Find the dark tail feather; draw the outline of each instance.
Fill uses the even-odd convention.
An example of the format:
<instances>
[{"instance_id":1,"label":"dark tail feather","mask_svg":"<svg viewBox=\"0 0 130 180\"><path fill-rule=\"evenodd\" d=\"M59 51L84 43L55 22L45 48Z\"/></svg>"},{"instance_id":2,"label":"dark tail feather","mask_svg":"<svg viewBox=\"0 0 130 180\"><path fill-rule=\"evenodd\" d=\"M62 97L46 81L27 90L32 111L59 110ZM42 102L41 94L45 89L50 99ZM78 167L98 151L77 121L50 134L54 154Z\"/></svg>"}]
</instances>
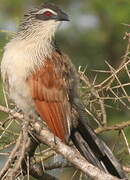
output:
<instances>
[{"instance_id":1,"label":"dark tail feather","mask_svg":"<svg viewBox=\"0 0 130 180\"><path fill-rule=\"evenodd\" d=\"M123 179L123 178L127 180L127 178L121 166L116 159L111 151L108 147L94 132L88 125L86 121L82 119L80 119L78 124L76 128L72 129L71 136L72 141L80 152L89 162L98 167L106 172L108 172L113 175L121 179Z\"/></svg>"}]
</instances>

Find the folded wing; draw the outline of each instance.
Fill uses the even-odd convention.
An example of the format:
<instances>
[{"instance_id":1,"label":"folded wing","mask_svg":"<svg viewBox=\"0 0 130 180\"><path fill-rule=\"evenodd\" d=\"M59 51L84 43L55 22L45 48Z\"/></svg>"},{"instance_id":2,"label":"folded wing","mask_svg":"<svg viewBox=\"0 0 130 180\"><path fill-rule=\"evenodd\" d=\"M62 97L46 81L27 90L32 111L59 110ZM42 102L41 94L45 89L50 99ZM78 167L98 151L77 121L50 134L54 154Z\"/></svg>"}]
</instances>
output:
<instances>
[{"instance_id":1,"label":"folded wing","mask_svg":"<svg viewBox=\"0 0 130 180\"><path fill-rule=\"evenodd\" d=\"M70 133L71 112L71 109L68 97L68 84L66 76L64 71L64 67L61 62L60 60L60 56L56 57L57 54L55 54L55 59L46 59L44 65L29 77L28 76L27 82L29 86L32 97L35 103L37 112L38 112L41 117L46 123L51 131L57 136L64 141L67 141L68 138Z\"/></svg>"}]
</instances>

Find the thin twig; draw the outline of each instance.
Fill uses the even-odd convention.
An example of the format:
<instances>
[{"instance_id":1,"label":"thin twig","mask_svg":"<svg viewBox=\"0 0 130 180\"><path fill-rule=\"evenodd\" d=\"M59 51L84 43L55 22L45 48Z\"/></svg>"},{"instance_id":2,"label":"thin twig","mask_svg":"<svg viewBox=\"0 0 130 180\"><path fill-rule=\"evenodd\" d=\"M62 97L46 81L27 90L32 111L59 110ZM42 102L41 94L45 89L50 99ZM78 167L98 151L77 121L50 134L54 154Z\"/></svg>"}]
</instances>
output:
<instances>
[{"instance_id":1,"label":"thin twig","mask_svg":"<svg viewBox=\"0 0 130 180\"><path fill-rule=\"evenodd\" d=\"M116 130L120 130L125 128L129 126L130 126L130 121L126 121L128 122L124 122L117 124L116 124L112 126L100 127L96 129L95 130L95 131L97 134L102 133L108 131Z\"/></svg>"},{"instance_id":2,"label":"thin twig","mask_svg":"<svg viewBox=\"0 0 130 180\"><path fill-rule=\"evenodd\" d=\"M125 134L123 129L121 129L121 133L123 137L128 151L128 152L130 156L130 148Z\"/></svg>"},{"instance_id":3,"label":"thin twig","mask_svg":"<svg viewBox=\"0 0 130 180\"><path fill-rule=\"evenodd\" d=\"M12 150L10 155L7 161L2 169L0 173L0 179L2 179L2 178L7 171L11 165L12 161L15 159L16 153L21 143L22 137L22 133L20 133L19 137L15 146L13 150Z\"/></svg>"}]
</instances>

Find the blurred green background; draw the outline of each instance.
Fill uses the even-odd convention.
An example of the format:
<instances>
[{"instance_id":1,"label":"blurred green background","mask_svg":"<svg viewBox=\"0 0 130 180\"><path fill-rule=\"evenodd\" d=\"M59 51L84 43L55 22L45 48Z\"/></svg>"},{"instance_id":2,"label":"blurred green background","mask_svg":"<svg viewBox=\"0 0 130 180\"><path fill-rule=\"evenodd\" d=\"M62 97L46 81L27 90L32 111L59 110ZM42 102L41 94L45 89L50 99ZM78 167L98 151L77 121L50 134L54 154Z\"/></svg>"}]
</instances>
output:
<instances>
[{"instance_id":1,"label":"blurred green background","mask_svg":"<svg viewBox=\"0 0 130 180\"><path fill-rule=\"evenodd\" d=\"M111 0L107 1L97 0L86 0L82 1L78 0L53 0L49 1L37 0L0 0L0 61L2 57L3 48L8 41L11 37L11 33L16 31L21 18L24 12L27 9L45 2L52 2L56 4L66 11L69 15L71 20L69 23L65 23L61 26L57 35L57 41L61 49L69 55L76 67L81 66L85 67L86 65L89 70L94 69L101 69L103 70L107 68L105 63L106 59L114 68L118 67L121 61L121 57L124 55L127 45L127 41L123 39L125 32L130 32L130 27L123 25L124 24L130 24L130 0ZM130 112L124 108L122 111L118 112L112 111L108 111L108 117L111 121L108 123L112 124L117 123L123 121L129 120ZM0 82L0 104L4 104L4 100L2 91L1 80ZM126 134L129 141L130 137L130 132L126 128ZM114 143L111 139L111 135L109 139L109 134L108 134L109 143ZM0 121L3 120L3 116L0 112ZM129 160L126 155L125 161ZM10 33L5 32L9 31ZM113 135L114 138L114 132Z\"/></svg>"}]
</instances>

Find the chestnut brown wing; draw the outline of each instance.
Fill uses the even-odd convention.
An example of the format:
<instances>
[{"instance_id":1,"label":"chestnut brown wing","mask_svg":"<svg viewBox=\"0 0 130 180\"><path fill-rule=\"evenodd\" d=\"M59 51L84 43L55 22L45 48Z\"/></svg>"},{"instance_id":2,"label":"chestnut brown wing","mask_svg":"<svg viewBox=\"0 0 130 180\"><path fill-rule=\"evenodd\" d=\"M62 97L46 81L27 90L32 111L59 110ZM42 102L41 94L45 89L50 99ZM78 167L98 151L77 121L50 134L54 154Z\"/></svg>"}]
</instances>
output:
<instances>
[{"instance_id":1,"label":"chestnut brown wing","mask_svg":"<svg viewBox=\"0 0 130 180\"><path fill-rule=\"evenodd\" d=\"M47 59L42 67L28 78L27 82L29 86L32 97L35 103L37 112L38 112L41 117L47 124L50 130L57 136L64 141L67 141L70 133L71 111L71 109L68 97L68 87L67 78L63 76L65 75L64 69L64 65L62 65L62 62L49 59Z\"/></svg>"}]
</instances>

